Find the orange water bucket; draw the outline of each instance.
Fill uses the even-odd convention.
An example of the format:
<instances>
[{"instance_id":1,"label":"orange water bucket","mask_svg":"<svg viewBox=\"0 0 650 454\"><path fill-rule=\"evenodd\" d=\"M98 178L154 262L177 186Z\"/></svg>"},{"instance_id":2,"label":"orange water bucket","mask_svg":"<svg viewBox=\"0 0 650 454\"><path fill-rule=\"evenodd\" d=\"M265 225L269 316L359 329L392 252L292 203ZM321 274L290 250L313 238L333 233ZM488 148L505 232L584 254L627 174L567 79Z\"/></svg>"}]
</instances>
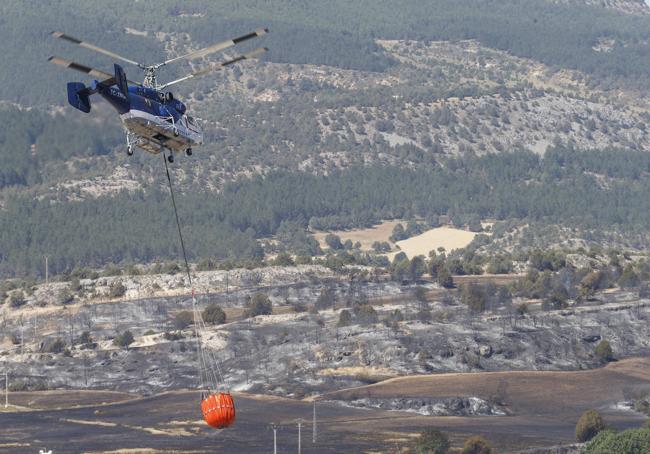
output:
<instances>
[{"instance_id":1,"label":"orange water bucket","mask_svg":"<svg viewBox=\"0 0 650 454\"><path fill-rule=\"evenodd\" d=\"M201 400L201 405L204 421L211 427L218 429L226 428L232 425L235 421L235 408L233 399L230 393L225 393L221 392L219 393L211 394Z\"/></svg>"}]
</instances>

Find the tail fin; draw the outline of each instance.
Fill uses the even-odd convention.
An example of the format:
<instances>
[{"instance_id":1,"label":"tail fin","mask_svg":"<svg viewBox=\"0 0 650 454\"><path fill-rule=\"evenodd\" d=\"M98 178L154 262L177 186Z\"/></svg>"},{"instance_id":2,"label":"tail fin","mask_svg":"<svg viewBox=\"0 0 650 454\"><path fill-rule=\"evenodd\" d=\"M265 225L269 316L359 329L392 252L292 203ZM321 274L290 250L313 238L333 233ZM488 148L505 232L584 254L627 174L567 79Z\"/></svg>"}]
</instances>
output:
<instances>
[{"instance_id":1,"label":"tail fin","mask_svg":"<svg viewBox=\"0 0 650 454\"><path fill-rule=\"evenodd\" d=\"M118 64L114 64L115 75L114 77L116 82L115 82L119 90L128 98L128 84L126 75L122 67Z\"/></svg>"},{"instance_id":2,"label":"tail fin","mask_svg":"<svg viewBox=\"0 0 650 454\"><path fill-rule=\"evenodd\" d=\"M89 92L83 83L75 82L71 82L67 84L68 100L69 104L85 113L89 113L91 109L91 105L89 97Z\"/></svg>"}]
</instances>

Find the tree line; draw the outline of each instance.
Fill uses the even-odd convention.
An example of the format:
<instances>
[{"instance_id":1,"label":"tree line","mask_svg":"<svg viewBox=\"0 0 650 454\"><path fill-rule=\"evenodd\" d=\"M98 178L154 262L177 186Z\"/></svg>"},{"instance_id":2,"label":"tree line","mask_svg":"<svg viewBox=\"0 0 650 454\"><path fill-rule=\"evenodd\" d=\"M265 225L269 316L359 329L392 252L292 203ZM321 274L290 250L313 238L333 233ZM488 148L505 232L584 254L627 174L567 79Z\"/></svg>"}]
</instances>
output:
<instances>
[{"instance_id":1,"label":"tree line","mask_svg":"<svg viewBox=\"0 0 650 454\"><path fill-rule=\"evenodd\" d=\"M293 234L325 220L351 227L370 226L382 219L423 217L446 214L458 225L477 219L524 219L537 222L597 228L645 228L650 222L650 181L643 177L650 172L650 157L644 153L619 150L588 152L556 147L543 157L527 152L450 159L432 170L412 170L389 166L354 167L324 175L282 171L240 179L228 184L219 195L194 186L177 197L190 258L256 258L265 254L258 240L279 233L304 254L319 254L319 248L305 235ZM50 254L51 272L63 272L76 266L126 262L140 262L179 257L178 241L168 193L161 185L145 191L128 192L76 202L61 202L46 198L36 199L23 195L7 197L0 220L0 273L6 276L38 273L44 253ZM602 184L602 175L608 176L607 185Z\"/></svg>"}]
</instances>

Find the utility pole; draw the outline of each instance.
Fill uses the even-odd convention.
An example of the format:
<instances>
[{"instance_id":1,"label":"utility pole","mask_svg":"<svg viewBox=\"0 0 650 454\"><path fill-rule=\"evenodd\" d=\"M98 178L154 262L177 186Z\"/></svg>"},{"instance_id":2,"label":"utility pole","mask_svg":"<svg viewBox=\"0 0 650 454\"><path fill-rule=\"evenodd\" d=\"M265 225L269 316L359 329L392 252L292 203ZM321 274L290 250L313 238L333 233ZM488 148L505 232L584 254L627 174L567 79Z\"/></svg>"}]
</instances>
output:
<instances>
[{"instance_id":1,"label":"utility pole","mask_svg":"<svg viewBox=\"0 0 650 454\"><path fill-rule=\"evenodd\" d=\"M49 265L48 261L49 259L47 255L45 257L45 275L46 285L49 284Z\"/></svg>"},{"instance_id":2,"label":"utility pole","mask_svg":"<svg viewBox=\"0 0 650 454\"><path fill-rule=\"evenodd\" d=\"M298 419L296 422L298 427L298 454L301 454L301 427L304 422L302 419Z\"/></svg>"},{"instance_id":3,"label":"utility pole","mask_svg":"<svg viewBox=\"0 0 650 454\"><path fill-rule=\"evenodd\" d=\"M316 409L316 402L314 399L313 404L313 426L312 443L316 443L317 435L317 428Z\"/></svg>"},{"instance_id":4,"label":"utility pole","mask_svg":"<svg viewBox=\"0 0 650 454\"><path fill-rule=\"evenodd\" d=\"M25 354L24 353L24 326L21 318L20 332L21 340L20 338L21 344L21 355Z\"/></svg>"},{"instance_id":5,"label":"utility pole","mask_svg":"<svg viewBox=\"0 0 650 454\"><path fill-rule=\"evenodd\" d=\"M8 408L8 368L6 362L5 365L5 402L4 407L7 408Z\"/></svg>"},{"instance_id":6,"label":"utility pole","mask_svg":"<svg viewBox=\"0 0 650 454\"><path fill-rule=\"evenodd\" d=\"M273 437L274 443L273 441L274 446L273 453L276 454L277 454L277 431L279 427L277 424L273 423L270 424L271 428L273 431Z\"/></svg>"}]
</instances>

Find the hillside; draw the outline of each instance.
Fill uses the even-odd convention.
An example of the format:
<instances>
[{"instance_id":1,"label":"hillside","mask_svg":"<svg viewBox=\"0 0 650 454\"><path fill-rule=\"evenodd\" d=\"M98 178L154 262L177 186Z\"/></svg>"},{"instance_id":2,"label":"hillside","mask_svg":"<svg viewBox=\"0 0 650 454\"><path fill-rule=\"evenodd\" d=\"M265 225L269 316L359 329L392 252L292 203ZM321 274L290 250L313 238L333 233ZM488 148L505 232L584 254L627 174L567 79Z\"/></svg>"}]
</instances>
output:
<instances>
[{"instance_id":1,"label":"hillside","mask_svg":"<svg viewBox=\"0 0 650 454\"><path fill-rule=\"evenodd\" d=\"M572 4L584 4L596 6L614 10L630 14L634 14L645 15L650 14L650 4L644 0L551 0L557 3Z\"/></svg>"},{"instance_id":2,"label":"hillside","mask_svg":"<svg viewBox=\"0 0 650 454\"><path fill-rule=\"evenodd\" d=\"M80 76L45 64L46 56L59 53L106 69L110 59L51 40L46 31L58 28L142 61L156 61L265 24L272 30L262 43L272 49L265 61L250 62L179 87L176 97L184 98L205 129L207 144L190 159L179 159L173 168L193 259L259 259L277 252L269 241L285 219L298 242L284 246L294 253L318 253L304 238L310 219L329 228L366 227L382 219L449 216L459 225L488 217L504 222L554 224L561 227L600 228L626 239L633 230L636 247L643 246L645 152L650 150L647 63L650 22L635 2L594 2L508 1L491 4L446 0L405 2L399 15L388 2L346 4L331 0L307 7L296 1L244 2L232 9L219 2L163 2L154 14L135 4L126 20L111 9L99 18L91 1L74 8L79 19L71 25L65 11L73 6L66 0L25 9L22 2L6 2L0 7L8 25L0 30L0 49L17 63L11 73L0 70L0 118L13 126L0 133L0 202L7 222L0 237L0 269L4 276L41 273L43 251L51 255L52 272L60 273L81 265L102 266L108 262L141 262L178 257L160 160L142 153L126 158L118 119L101 101L90 117L65 106L64 82ZM163 76L174 77L190 69L182 65ZM548 150L561 150L547 159L538 158ZM603 155L621 162L598 163ZM552 196L567 203L558 207ZM612 243L628 246L623 238Z\"/></svg>"}]
</instances>

